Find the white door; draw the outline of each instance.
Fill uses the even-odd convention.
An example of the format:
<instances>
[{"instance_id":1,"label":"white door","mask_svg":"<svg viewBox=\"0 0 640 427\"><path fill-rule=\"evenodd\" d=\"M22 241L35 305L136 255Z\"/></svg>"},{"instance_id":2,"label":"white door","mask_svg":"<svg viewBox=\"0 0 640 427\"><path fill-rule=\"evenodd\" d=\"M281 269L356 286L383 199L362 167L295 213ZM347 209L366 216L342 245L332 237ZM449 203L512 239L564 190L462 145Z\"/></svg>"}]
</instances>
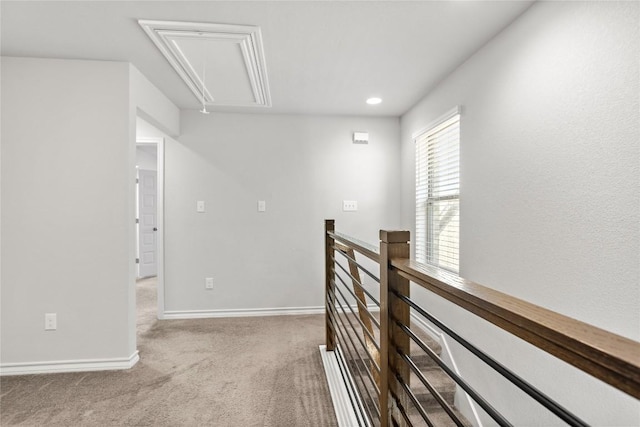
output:
<instances>
[{"instance_id":1,"label":"white door","mask_svg":"<svg viewBox=\"0 0 640 427\"><path fill-rule=\"evenodd\" d=\"M157 275L157 241L156 237L157 233L157 175L156 171L146 170L138 170L138 185L139 223L138 232L139 230L139 277L148 277Z\"/></svg>"}]
</instances>

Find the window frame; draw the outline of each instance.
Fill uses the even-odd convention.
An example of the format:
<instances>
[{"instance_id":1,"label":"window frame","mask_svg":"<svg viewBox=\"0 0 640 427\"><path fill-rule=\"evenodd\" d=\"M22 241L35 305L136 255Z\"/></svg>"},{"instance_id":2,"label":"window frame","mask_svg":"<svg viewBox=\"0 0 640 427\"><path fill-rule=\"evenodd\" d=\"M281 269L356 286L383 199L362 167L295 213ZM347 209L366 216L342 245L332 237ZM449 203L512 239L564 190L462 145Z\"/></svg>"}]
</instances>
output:
<instances>
[{"instance_id":1,"label":"window frame","mask_svg":"<svg viewBox=\"0 0 640 427\"><path fill-rule=\"evenodd\" d=\"M455 273L459 273L460 263L459 251L460 243L459 225L460 205L460 132L461 108L457 106L422 129L414 133L412 137L416 145L415 154L416 167L415 174L416 183L415 194L416 207L415 228L416 232L415 241L415 257L417 261L426 263ZM435 233L435 208L439 202L453 201L457 201L458 231L455 247L456 251L454 269L449 265L443 265L440 256L434 251L436 241L433 237ZM450 167L439 173L430 167L428 155L429 149L428 139L443 133L452 126L457 126L457 139L454 144L456 166ZM436 195L437 178L447 174L450 168L458 171L454 179L457 190L454 194L446 194ZM422 176L420 172L426 172L426 176ZM426 144L422 148L417 144ZM419 223L424 217L424 224ZM427 164L421 167L421 163ZM422 155L424 159L418 157Z\"/></svg>"}]
</instances>

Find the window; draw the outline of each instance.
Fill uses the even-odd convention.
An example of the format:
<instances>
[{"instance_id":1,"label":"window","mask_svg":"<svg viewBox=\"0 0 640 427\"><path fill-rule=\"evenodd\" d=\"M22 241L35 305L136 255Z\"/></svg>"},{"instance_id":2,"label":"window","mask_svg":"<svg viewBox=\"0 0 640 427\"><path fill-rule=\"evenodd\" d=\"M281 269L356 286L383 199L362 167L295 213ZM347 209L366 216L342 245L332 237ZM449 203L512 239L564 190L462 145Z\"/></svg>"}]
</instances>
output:
<instances>
[{"instance_id":1,"label":"window","mask_svg":"<svg viewBox=\"0 0 640 427\"><path fill-rule=\"evenodd\" d=\"M455 109L426 130L414 136L416 147L416 237L415 241L417 261L431 264L457 273L459 269L459 142L459 110Z\"/></svg>"}]
</instances>

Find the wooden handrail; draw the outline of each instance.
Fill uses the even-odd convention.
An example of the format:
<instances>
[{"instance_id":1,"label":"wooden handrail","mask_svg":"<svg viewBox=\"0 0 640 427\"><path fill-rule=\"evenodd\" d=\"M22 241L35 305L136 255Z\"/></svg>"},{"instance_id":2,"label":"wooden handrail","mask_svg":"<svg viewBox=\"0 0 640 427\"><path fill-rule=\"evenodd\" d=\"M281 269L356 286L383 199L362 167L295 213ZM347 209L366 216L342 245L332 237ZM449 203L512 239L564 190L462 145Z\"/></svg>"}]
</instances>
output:
<instances>
[{"instance_id":1,"label":"wooden handrail","mask_svg":"<svg viewBox=\"0 0 640 427\"><path fill-rule=\"evenodd\" d=\"M381 427L394 425L401 420L409 403L405 391L411 387L409 371L402 355L409 354L409 337L405 329L410 330L409 307L432 322L473 354L569 425L582 427L586 423L458 334L409 297L410 281L422 287L594 377L640 400L640 343L470 281L444 269L410 260L409 231L380 231L380 249L361 241L334 231L334 220L326 220L325 243L327 262L338 252L343 253L349 263L349 273L341 267L353 279L355 291L360 280L357 270L361 269L380 284L380 321L379 366L380 372L378 402ZM380 274L378 278L355 260L355 251L379 264ZM328 296L332 295L330 278L337 274L329 262L326 269ZM501 425L510 425L498 412L490 417ZM333 301L327 297L327 318L330 318ZM327 322L327 341L335 339L329 331L333 327ZM476 401L484 408L487 403L479 394ZM456 381L461 387L469 386L459 377ZM370 333L366 323L361 324ZM353 294L359 300L363 299Z\"/></svg>"},{"instance_id":2,"label":"wooden handrail","mask_svg":"<svg viewBox=\"0 0 640 427\"><path fill-rule=\"evenodd\" d=\"M465 309L576 367L640 400L640 343L497 291L461 278L454 274L441 269L404 258L395 258L390 261L391 266L399 271L400 275Z\"/></svg>"},{"instance_id":3,"label":"wooden handrail","mask_svg":"<svg viewBox=\"0 0 640 427\"><path fill-rule=\"evenodd\" d=\"M348 247L353 249L358 252L370 259L378 263L380 259L379 251L376 247L367 243L353 238L344 234L332 231L328 231L327 234L334 239Z\"/></svg>"}]
</instances>

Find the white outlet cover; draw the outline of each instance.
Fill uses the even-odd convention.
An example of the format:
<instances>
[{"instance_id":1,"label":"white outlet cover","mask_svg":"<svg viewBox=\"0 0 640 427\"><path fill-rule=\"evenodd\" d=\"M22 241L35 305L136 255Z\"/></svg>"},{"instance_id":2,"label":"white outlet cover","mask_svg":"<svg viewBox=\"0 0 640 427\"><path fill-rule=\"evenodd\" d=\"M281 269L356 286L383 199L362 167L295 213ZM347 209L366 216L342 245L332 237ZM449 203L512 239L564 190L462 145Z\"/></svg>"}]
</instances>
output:
<instances>
[{"instance_id":1,"label":"white outlet cover","mask_svg":"<svg viewBox=\"0 0 640 427\"><path fill-rule=\"evenodd\" d=\"M212 290L214 286L213 278L205 278L205 289Z\"/></svg>"},{"instance_id":2,"label":"white outlet cover","mask_svg":"<svg viewBox=\"0 0 640 427\"><path fill-rule=\"evenodd\" d=\"M265 212L266 210L266 201L262 200L259 200L258 203L258 212Z\"/></svg>"},{"instance_id":3,"label":"white outlet cover","mask_svg":"<svg viewBox=\"0 0 640 427\"><path fill-rule=\"evenodd\" d=\"M201 213L205 212L205 202L203 201L197 201L197 212Z\"/></svg>"},{"instance_id":4,"label":"white outlet cover","mask_svg":"<svg viewBox=\"0 0 640 427\"><path fill-rule=\"evenodd\" d=\"M354 143L367 144L369 140L369 133L367 132L354 132L353 135L353 141Z\"/></svg>"}]
</instances>

